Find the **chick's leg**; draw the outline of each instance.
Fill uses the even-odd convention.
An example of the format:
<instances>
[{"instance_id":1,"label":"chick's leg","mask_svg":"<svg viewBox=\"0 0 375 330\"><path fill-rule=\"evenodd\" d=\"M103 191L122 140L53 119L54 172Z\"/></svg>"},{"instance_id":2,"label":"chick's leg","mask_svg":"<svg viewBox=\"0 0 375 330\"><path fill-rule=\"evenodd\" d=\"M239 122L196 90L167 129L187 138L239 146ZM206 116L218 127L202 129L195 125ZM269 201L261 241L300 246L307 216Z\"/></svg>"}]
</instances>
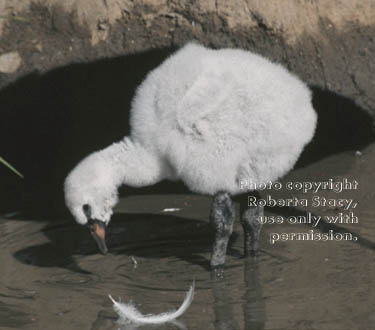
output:
<instances>
[{"instance_id":1,"label":"chick's leg","mask_svg":"<svg viewBox=\"0 0 375 330\"><path fill-rule=\"evenodd\" d=\"M225 192L218 192L214 197L210 217L210 222L213 227L214 231L214 241L212 250L211 261L211 267L216 267L224 265L226 256L227 248L230 236L232 232L233 228L233 223L235 215L235 209L229 193Z\"/></svg>"}]
</instances>

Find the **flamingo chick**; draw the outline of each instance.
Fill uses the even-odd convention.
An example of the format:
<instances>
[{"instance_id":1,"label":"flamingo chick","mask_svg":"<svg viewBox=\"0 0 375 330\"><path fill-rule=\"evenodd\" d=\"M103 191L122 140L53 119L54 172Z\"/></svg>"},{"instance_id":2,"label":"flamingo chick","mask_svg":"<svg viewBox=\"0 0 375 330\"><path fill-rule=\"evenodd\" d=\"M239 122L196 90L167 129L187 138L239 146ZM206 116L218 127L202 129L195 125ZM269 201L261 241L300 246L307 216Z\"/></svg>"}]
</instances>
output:
<instances>
[{"instance_id":1,"label":"flamingo chick","mask_svg":"<svg viewBox=\"0 0 375 330\"><path fill-rule=\"evenodd\" d=\"M113 208L118 200L118 188L122 185L141 187L152 185L162 180L182 180L191 191L214 196L210 220L215 231L211 266L216 267L224 264L227 246L232 229L235 212L231 196L245 193L239 185L242 180L256 184L275 181L292 169L306 144L312 139L318 118L312 106L310 90L304 83L280 65L248 51L236 49L213 50L191 42L168 58L158 67L150 72L138 88L132 103L130 122L131 134L120 141L83 159L71 172L66 179L64 187L66 204L77 222L82 225L89 224L93 235L103 253L107 252L105 241L105 228L109 223ZM245 233L245 254L257 251L261 226L256 218L264 213L260 206L243 209L241 220Z\"/></svg>"}]
</instances>

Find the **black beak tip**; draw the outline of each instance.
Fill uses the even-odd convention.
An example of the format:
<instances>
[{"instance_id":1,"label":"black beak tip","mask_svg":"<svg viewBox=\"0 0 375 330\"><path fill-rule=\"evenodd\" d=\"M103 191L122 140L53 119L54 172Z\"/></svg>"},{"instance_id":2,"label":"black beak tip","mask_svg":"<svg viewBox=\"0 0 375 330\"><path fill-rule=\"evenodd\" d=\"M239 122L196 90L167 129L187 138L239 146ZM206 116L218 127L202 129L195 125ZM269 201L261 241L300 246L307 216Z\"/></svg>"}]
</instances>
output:
<instances>
[{"instance_id":1,"label":"black beak tip","mask_svg":"<svg viewBox=\"0 0 375 330\"><path fill-rule=\"evenodd\" d=\"M99 245L99 249L102 255L107 255L108 251L108 249L106 245L105 246L105 242L103 245Z\"/></svg>"},{"instance_id":2,"label":"black beak tip","mask_svg":"<svg viewBox=\"0 0 375 330\"><path fill-rule=\"evenodd\" d=\"M108 249L105 240L105 225L103 222L96 220L92 220L90 226L90 232L98 247L100 251L104 256L108 253Z\"/></svg>"}]
</instances>

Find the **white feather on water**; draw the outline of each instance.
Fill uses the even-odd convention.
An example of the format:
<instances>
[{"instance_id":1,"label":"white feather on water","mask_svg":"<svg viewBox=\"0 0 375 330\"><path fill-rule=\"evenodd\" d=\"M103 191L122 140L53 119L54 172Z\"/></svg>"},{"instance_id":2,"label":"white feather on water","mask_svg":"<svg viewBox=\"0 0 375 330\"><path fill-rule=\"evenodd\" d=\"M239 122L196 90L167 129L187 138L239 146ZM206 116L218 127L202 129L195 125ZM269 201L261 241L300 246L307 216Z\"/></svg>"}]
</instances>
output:
<instances>
[{"instance_id":1,"label":"white feather on water","mask_svg":"<svg viewBox=\"0 0 375 330\"><path fill-rule=\"evenodd\" d=\"M161 211L163 212L176 212L182 210L179 208L166 208Z\"/></svg>"},{"instance_id":2,"label":"white feather on water","mask_svg":"<svg viewBox=\"0 0 375 330\"><path fill-rule=\"evenodd\" d=\"M119 323L124 324L134 323L139 324L159 324L168 322L172 322L183 314L189 307L193 301L195 285L195 281L194 280L188 291L183 302L180 307L176 310L154 315L155 314L148 314L144 315L136 309L136 307L131 303L124 303L118 302L113 299L110 294L109 297L113 303L113 307L116 312L119 316Z\"/></svg>"}]
</instances>

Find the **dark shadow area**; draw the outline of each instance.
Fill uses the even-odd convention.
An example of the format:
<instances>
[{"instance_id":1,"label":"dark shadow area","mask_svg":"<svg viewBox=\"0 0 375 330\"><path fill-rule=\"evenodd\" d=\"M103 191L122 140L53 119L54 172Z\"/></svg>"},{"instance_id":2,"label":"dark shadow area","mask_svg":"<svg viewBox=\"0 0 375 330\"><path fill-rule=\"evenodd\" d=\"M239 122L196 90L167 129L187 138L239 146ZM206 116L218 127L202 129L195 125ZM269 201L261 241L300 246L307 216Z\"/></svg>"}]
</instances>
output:
<instances>
[{"instance_id":1,"label":"dark shadow area","mask_svg":"<svg viewBox=\"0 0 375 330\"><path fill-rule=\"evenodd\" d=\"M367 112L355 104L352 100L312 85L313 99L313 105L318 115L318 121L316 131L313 139L306 147L302 153L295 167L297 168L302 167L334 154L352 150L359 150L371 143L375 141L375 122L373 117Z\"/></svg>"},{"instance_id":2,"label":"dark shadow area","mask_svg":"<svg viewBox=\"0 0 375 330\"><path fill-rule=\"evenodd\" d=\"M192 220L174 216L142 213L143 214L115 214L107 231L107 242L109 253L116 255L152 258L176 258L192 264L198 265L209 272L209 260L202 256L202 252L210 252L213 239L213 233L210 224L205 221ZM26 247L13 254L16 259L23 263L40 267L58 267L82 274L91 274L79 266L79 259L83 256L99 254L98 248L86 227L79 226L72 221L67 222L47 224L42 231L50 242ZM375 244L360 235L338 225L328 223L321 220L316 228L323 233L327 233L331 230L335 233L351 233L359 239L352 244L358 244L363 247L371 250L375 250ZM267 207L267 211L286 217L306 215L306 212L292 207ZM237 258L243 258L243 251L232 248L240 237L239 233L233 232L228 247L227 254ZM260 251L261 255L267 254L279 260L278 256L263 250L261 242ZM284 262L289 262L290 260L279 259Z\"/></svg>"},{"instance_id":3,"label":"dark shadow area","mask_svg":"<svg viewBox=\"0 0 375 330\"><path fill-rule=\"evenodd\" d=\"M0 169L0 195L1 199L0 212L5 212L23 209L33 210L34 213L47 216L64 211L62 189L63 181L67 174L83 157L116 141L129 134L129 113L131 101L136 88L151 69L157 66L171 53L173 49L162 49L110 59L106 59L91 63L82 63L65 66L43 74L30 74L0 91L0 107L1 111L0 130L0 155L26 176L23 180L16 176L1 164Z\"/></svg>"},{"instance_id":4,"label":"dark shadow area","mask_svg":"<svg viewBox=\"0 0 375 330\"><path fill-rule=\"evenodd\" d=\"M0 91L0 107L1 111L0 130L0 155L12 164L25 175L25 179L20 179L0 163L0 214L17 210L25 210L40 220L44 219L48 221L67 215L64 205L62 184L67 174L83 157L120 139L129 133L129 112L132 98L137 87L149 71L159 65L174 49L162 49L110 59L105 59L90 63L78 63L59 68L43 74L30 74ZM318 128L315 138L307 147L301 156L297 166L304 166L332 154L348 150L360 149L374 140L372 128L373 120L370 115L360 108L351 100L328 91L313 87L313 102L319 116ZM175 193L188 191L182 183L163 182L155 186L139 189L122 188L122 194L165 193Z\"/></svg>"},{"instance_id":5,"label":"dark shadow area","mask_svg":"<svg viewBox=\"0 0 375 330\"><path fill-rule=\"evenodd\" d=\"M261 330L265 328L266 317L264 297L259 268L259 261L255 258L246 258L244 261L244 285L245 289L243 297L242 311L245 325L245 329ZM212 293L214 300L213 304L214 318L214 325L216 330L235 330L240 329L240 321L234 311L234 307L238 301L234 301L233 293L230 282L224 277L219 279L212 279Z\"/></svg>"},{"instance_id":6,"label":"dark shadow area","mask_svg":"<svg viewBox=\"0 0 375 330\"><path fill-rule=\"evenodd\" d=\"M211 252L212 234L211 227L207 222L188 219L168 215L146 214L115 214L110 224L107 228L107 242L109 253L117 255L153 258L174 257L202 267L209 271L209 260L201 256L203 251ZM41 267L60 267L77 273L88 274L87 270L82 269L77 262L80 256L94 255L100 253L97 246L86 227L79 226L72 221L67 222L51 223L45 226L42 231L50 242L26 247L16 252L14 256L18 260L23 263ZM228 249L228 254L237 257L241 256L237 250L231 248L239 236L237 233L233 233Z\"/></svg>"}]
</instances>

